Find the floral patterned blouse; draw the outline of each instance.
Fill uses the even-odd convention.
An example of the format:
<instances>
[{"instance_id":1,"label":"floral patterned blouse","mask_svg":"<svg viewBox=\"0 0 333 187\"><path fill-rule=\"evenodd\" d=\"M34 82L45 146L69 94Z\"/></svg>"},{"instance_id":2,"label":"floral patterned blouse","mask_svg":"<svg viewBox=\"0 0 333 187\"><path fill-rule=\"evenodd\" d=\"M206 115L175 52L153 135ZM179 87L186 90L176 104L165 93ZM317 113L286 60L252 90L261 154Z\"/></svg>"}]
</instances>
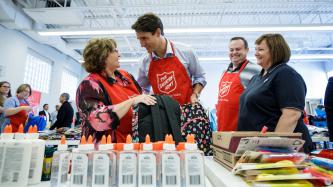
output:
<instances>
[{"instance_id":1,"label":"floral patterned blouse","mask_svg":"<svg viewBox=\"0 0 333 187\"><path fill-rule=\"evenodd\" d=\"M82 135L88 136L92 135L95 144L99 142L102 136L105 135L111 134L114 142L114 137L113 130L116 129L119 124L119 118L115 112L113 112L113 107L111 98L107 94L107 93L101 83L88 75L80 84L77 90L76 96L76 100L78 111L82 120ZM120 74L119 71L115 71L116 78L107 77L106 73L101 73L102 77L106 77L107 82L110 84L115 84L126 85L130 84L129 80ZM130 75L141 94L142 90L132 75ZM137 112L134 112L133 119L133 123L137 123Z\"/></svg>"}]
</instances>

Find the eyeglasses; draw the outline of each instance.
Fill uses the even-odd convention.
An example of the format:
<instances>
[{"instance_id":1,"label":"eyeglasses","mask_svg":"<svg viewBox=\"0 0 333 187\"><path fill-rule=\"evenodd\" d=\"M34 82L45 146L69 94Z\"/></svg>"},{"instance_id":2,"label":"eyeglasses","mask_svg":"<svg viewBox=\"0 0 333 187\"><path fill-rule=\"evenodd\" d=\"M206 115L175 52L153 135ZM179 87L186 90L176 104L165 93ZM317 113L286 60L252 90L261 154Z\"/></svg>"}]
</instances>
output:
<instances>
[{"instance_id":1,"label":"eyeglasses","mask_svg":"<svg viewBox=\"0 0 333 187\"><path fill-rule=\"evenodd\" d=\"M0 86L6 88L10 88L10 86Z\"/></svg>"}]
</instances>

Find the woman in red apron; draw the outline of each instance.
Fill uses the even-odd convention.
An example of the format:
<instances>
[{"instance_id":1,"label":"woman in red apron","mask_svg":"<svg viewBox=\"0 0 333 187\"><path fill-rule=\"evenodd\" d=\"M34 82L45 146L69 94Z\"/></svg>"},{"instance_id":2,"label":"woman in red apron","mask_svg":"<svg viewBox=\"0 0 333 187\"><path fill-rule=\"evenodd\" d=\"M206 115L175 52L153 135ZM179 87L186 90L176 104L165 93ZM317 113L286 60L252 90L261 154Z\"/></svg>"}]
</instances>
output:
<instances>
[{"instance_id":1,"label":"woman in red apron","mask_svg":"<svg viewBox=\"0 0 333 187\"><path fill-rule=\"evenodd\" d=\"M9 122L12 126L13 132L17 132L18 130L19 125L21 124L25 125L26 122L28 117L28 113L32 110L28 101L27 100L28 98L31 94L31 86L28 84L23 84L18 87L18 88L16 92L16 96L14 96L6 100L5 105L6 110L5 108L6 117L9 118Z\"/></svg>"},{"instance_id":2,"label":"woman in red apron","mask_svg":"<svg viewBox=\"0 0 333 187\"><path fill-rule=\"evenodd\" d=\"M114 40L110 39L94 39L89 41L84 50L84 61L83 66L89 74L79 85L76 96L76 101L79 113L82 119L82 133L87 136L92 134L95 143L98 143L103 135L113 134L113 142L125 142L127 135L137 131L135 131L136 126L131 124L135 124L138 116L133 116L132 106L141 103L149 105L153 105L157 102L153 96L141 94L141 89L131 74L123 70L119 70L119 54Z\"/></svg>"}]
</instances>

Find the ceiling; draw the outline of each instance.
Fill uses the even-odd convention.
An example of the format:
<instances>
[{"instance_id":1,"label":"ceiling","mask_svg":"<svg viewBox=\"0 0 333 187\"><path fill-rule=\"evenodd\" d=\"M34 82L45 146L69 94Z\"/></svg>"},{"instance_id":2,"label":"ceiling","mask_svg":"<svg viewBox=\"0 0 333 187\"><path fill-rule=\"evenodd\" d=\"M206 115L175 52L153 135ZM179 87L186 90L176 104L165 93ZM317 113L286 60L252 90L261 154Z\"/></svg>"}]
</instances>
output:
<instances>
[{"instance_id":1,"label":"ceiling","mask_svg":"<svg viewBox=\"0 0 333 187\"><path fill-rule=\"evenodd\" d=\"M230 38L236 36L244 36L249 42L250 54L253 58L254 42L263 32L246 32L242 31L232 32L222 31L216 32L212 30L205 32L193 32L197 28L219 28L226 29L244 27L259 27L263 29L269 26L277 27L294 26L333 26L333 5L333 0L66 0L6 0L0 2L0 23L8 28L20 30L37 41L48 44L54 47L78 61L82 61L82 51L88 40L94 37L111 37L115 39L124 62L134 63L146 52L140 46L133 31L126 34L78 35L42 36L37 33L43 31L105 31L130 30L131 26L139 16L147 12L153 12L161 18L166 29L190 28L189 32L181 33L166 32L165 36L175 41L189 44L194 48L200 59L206 58L206 61L212 61L216 57L219 61L228 60L228 43ZM304 57L319 61L333 61L333 27L325 31L304 31L282 32L290 45L294 57Z\"/></svg>"}]
</instances>

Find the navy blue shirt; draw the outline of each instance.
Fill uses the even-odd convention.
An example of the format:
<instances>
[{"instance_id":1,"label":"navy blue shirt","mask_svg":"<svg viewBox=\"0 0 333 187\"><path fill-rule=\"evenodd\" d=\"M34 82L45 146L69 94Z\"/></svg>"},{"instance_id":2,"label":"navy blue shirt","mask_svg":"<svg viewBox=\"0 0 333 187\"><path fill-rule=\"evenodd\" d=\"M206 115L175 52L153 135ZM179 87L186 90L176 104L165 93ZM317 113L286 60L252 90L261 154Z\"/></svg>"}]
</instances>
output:
<instances>
[{"instance_id":1,"label":"navy blue shirt","mask_svg":"<svg viewBox=\"0 0 333 187\"><path fill-rule=\"evenodd\" d=\"M260 74L254 76L246 89L240 97L240 107L237 131L260 131L263 126L267 126L269 131L274 131L282 113L281 109L286 108L293 108L302 111L304 110L306 91L306 85L302 77L292 68L285 63L282 63L269 68L265 76L263 75L264 71L263 69ZM303 133L302 138L308 142L308 146L312 146L311 139L307 128L300 117L294 132L299 132Z\"/></svg>"}]
</instances>

